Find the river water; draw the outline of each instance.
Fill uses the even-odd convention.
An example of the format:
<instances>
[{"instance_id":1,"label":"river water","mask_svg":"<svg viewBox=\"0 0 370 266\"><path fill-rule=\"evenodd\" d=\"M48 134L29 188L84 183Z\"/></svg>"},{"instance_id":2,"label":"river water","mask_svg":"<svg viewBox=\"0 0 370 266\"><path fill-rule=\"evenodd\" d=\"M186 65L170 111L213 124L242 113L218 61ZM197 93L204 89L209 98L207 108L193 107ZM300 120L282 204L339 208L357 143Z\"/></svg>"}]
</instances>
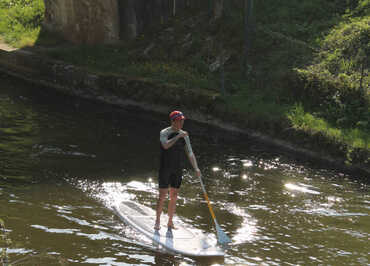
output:
<instances>
[{"instance_id":1,"label":"river water","mask_svg":"<svg viewBox=\"0 0 370 266\"><path fill-rule=\"evenodd\" d=\"M159 158L159 130L167 126L167 116L131 109L122 109L57 94L51 90L31 85L0 75L0 218L5 222L6 234L11 243L6 252L10 261L17 265L261 265L370 265L370 204L369 185L364 176L351 175L328 169L303 159L296 159L287 153L264 145L254 140L224 132L187 120L184 128L190 132L194 150L203 173L205 184L219 224L232 240L232 244L225 250L225 258L221 260L197 259L156 252L148 240L121 222L112 210L113 203L121 199L129 199L154 208L157 195L156 180ZM191 171L185 171L177 209L177 216L186 224L207 235L216 243L215 229L198 181Z\"/></svg>"}]
</instances>

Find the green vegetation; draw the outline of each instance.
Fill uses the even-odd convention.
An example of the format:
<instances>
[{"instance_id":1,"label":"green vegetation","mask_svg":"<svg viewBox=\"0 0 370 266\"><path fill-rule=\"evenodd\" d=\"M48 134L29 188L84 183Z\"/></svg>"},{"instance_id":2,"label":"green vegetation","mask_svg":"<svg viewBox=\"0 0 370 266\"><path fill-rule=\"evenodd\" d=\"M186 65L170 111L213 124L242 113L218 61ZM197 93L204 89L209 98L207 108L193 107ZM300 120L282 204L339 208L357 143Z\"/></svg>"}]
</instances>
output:
<instances>
[{"instance_id":1,"label":"green vegetation","mask_svg":"<svg viewBox=\"0 0 370 266\"><path fill-rule=\"evenodd\" d=\"M358 150L370 150L370 77L368 73L370 62L369 58L370 52L370 0L351 1L353 9L347 8L340 21L325 34L318 42L318 49L309 65L293 68L299 80L297 84L301 91L298 98L306 111L304 118L305 126L295 122L294 115L289 117L294 127L302 129L307 132L317 131L334 142L345 144L346 155L349 163L358 155ZM298 120L302 118L302 112L294 112L299 116ZM368 156L359 160L369 162ZM359 5L353 5L356 1ZM314 121L314 125L309 124Z\"/></svg>"},{"instance_id":2,"label":"green vegetation","mask_svg":"<svg viewBox=\"0 0 370 266\"><path fill-rule=\"evenodd\" d=\"M43 0L0 0L0 34L5 41L15 47L22 47L34 44L38 37L44 16L44 4Z\"/></svg>"},{"instance_id":3,"label":"green vegetation","mask_svg":"<svg viewBox=\"0 0 370 266\"><path fill-rule=\"evenodd\" d=\"M92 46L69 46L50 49L45 55L82 66L95 72L141 78L164 86L168 85L195 90L212 91L219 94L220 106L216 111L219 116L230 114L242 125L275 137L284 138L303 145L307 148L320 151L324 150L335 157L347 158L347 163L369 163L370 137L370 79L369 75L370 33L370 0L335 0L327 1L317 0L305 1L293 0L289 1L277 0L255 1L251 42L246 57L244 53L244 30L243 1L230 0L225 2L224 17L216 21L210 18L207 10L187 10L164 25L156 25L135 40L118 45ZM221 69L224 69L224 80L226 95L220 92ZM28 2L32 1L12 1L0 0L0 2ZM220 63L225 61L224 67L220 68ZM0 21L0 34L3 27Z\"/></svg>"}]
</instances>

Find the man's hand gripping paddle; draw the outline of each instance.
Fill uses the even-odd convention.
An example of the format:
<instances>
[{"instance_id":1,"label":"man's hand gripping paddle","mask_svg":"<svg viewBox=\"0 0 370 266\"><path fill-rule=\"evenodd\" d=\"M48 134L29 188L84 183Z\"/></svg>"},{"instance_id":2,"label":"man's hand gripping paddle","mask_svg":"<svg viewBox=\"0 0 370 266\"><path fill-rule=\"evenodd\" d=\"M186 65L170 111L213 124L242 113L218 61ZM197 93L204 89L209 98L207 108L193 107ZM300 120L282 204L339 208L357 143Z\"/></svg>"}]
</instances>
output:
<instances>
[{"instance_id":1,"label":"man's hand gripping paddle","mask_svg":"<svg viewBox=\"0 0 370 266\"><path fill-rule=\"evenodd\" d=\"M208 205L208 207L212 217L215 224L217 235L217 239L219 243L223 245L231 242L230 238L225 234L219 225L217 221L210 202L206 191L201 176L199 176L200 181L203 192ZM184 138L189 152L191 154L193 154L191 145L190 141L189 136L185 136Z\"/></svg>"}]
</instances>

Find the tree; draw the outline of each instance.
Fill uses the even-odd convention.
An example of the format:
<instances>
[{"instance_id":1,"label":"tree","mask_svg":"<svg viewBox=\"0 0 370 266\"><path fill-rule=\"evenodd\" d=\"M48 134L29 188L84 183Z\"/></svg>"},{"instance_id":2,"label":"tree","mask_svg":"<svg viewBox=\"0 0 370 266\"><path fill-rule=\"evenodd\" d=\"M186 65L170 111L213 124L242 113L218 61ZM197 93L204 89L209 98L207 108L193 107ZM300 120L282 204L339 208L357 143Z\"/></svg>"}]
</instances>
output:
<instances>
[{"instance_id":1,"label":"tree","mask_svg":"<svg viewBox=\"0 0 370 266\"><path fill-rule=\"evenodd\" d=\"M213 17L216 20L222 17L223 13L224 4L224 0L214 0Z\"/></svg>"},{"instance_id":2,"label":"tree","mask_svg":"<svg viewBox=\"0 0 370 266\"><path fill-rule=\"evenodd\" d=\"M129 39L133 39L137 37L138 31L137 27L138 27L136 12L135 7L135 0L127 0L125 4L126 4L125 9L124 7L125 15L124 13L126 28L126 35Z\"/></svg>"},{"instance_id":3,"label":"tree","mask_svg":"<svg viewBox=\"0 0 370 266\"><path fill-rule=\"evenodd\" d=\"M252 26L251 20L253 8L253 0L244 0L244 65L244 73L248 74L248 52L252 42L251 40Z\"/></svg>"}]
</instances>

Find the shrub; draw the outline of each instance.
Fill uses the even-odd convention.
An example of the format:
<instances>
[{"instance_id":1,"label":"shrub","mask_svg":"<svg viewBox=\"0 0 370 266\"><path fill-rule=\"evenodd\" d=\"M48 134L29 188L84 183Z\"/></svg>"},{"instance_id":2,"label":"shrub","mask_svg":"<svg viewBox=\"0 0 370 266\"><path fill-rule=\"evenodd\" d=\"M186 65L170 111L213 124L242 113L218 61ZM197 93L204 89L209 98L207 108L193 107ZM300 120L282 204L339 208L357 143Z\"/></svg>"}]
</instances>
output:
<instances>
[{"instance_id":1,"label":"shrub","mask_svg":"<svg viewBox=\"0 0 370 266\"><path fill-rule=\"evenodd\" d=\"M303 95L309 100L309 104L315 109L321 109L321 115L341 127L351 127L358 126L365 129L370 129L370 111L369 90L370 78L367 74L370 62L367 57L370 53L370 18L366 17L361 19L354 19L349 23L343 23L329 33L323 41L321 49L316 59L317 63L310 66L305 69L296 69L298 75L304 89Z\"/></svg>"},{"instance_id":2,"label":"shrub","mask_svg":"<svg viewBox=\"0 0 370 266\"><path fill-rule=\"evenodd\" d=\"M0 0L0 35L2 35L5 41L15 46L23 46L33 44L36 40L40 30L40 27L44 17L44 4L42 0Z\"/></svg>"}]
</instances>

